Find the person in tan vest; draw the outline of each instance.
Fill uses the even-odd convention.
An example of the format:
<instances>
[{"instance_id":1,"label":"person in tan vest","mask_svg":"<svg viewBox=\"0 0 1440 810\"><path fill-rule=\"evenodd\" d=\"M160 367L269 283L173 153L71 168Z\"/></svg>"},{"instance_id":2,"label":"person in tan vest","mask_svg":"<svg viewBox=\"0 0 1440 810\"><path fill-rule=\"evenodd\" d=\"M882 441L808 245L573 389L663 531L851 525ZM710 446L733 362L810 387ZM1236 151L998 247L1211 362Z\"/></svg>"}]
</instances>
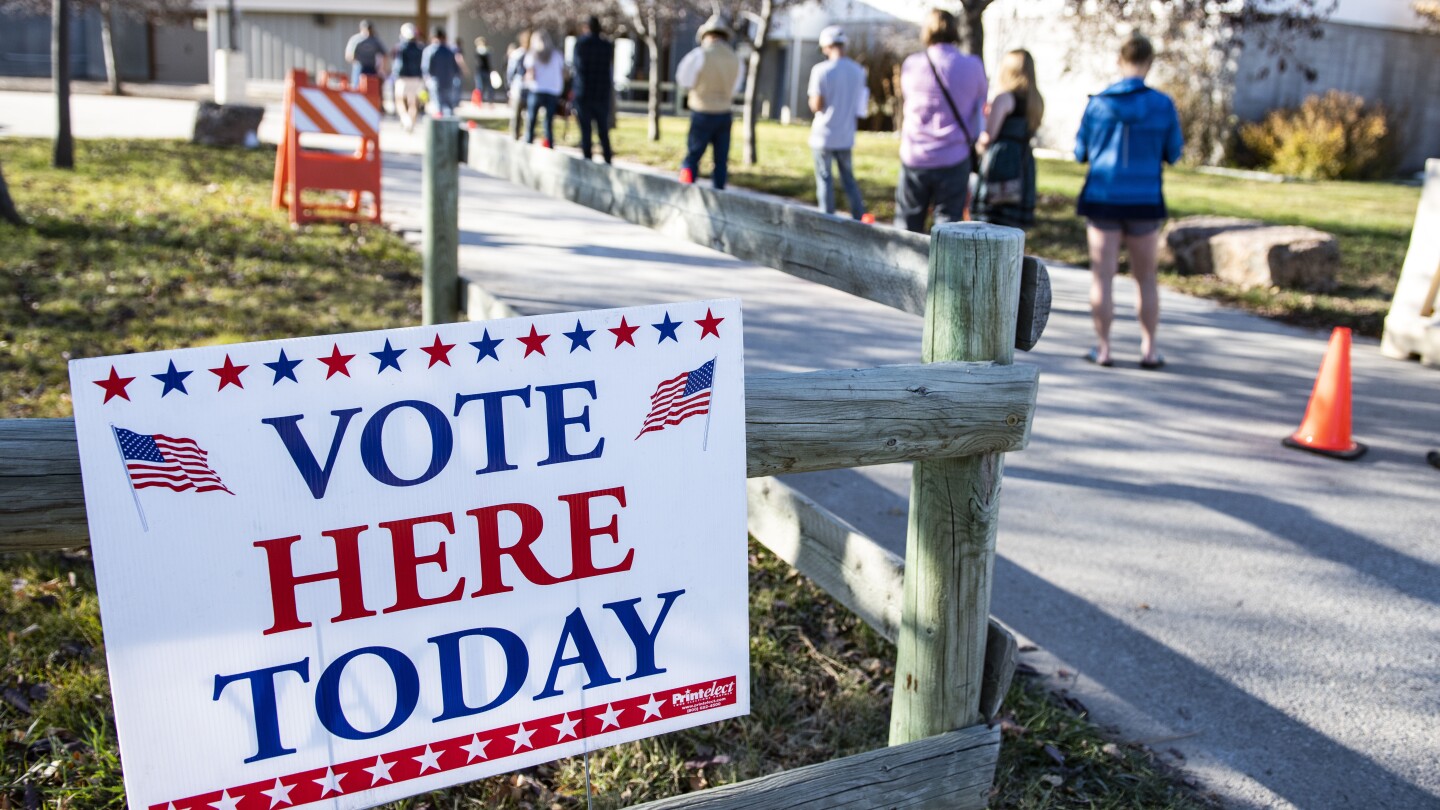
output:
<instances>
[{"instance_id":1,"label":"person in tan vest","mask_svg":"<svg viewBox=\"0 0 1440 810\"><path fill-rule=\"evenodd\" d=\"M714 166L712 181L715 189L723 189L726 185L731 128L733 120L732 108L733 98L738 89L740 74L740 60L730 44L731 32L719 16L715 15L708 19L696 34L699 45L682 59L676 70L676 84L689 88L687 100L691 113L691 122L687 140L688 151L681 168L680 179L682 183L693 183L699 172L699 163L707 147L711 147Z\"/></svg>"}]
</instances>

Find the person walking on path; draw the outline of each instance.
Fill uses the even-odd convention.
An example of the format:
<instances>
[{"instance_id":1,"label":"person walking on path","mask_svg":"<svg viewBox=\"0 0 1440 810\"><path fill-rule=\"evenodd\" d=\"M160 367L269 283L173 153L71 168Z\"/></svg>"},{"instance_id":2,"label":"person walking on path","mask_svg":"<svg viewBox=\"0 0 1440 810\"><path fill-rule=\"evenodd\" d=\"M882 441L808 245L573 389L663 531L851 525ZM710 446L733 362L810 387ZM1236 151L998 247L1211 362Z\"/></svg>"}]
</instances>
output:
<instances>
[{"instance_id":1,"label":"person walking on path","mask_svg":"<svg viewBox=\"0 0 1440 810\"><path fill-rule=\"evenodd\" d=\"M491 77L492 69L489 50L484 36L474 39L476 68L475 75L475 89L479 90L481 103L485 103L490 99L491 91Z\"/></svg>"},{"instance_id":2,"label":"person walking on path","mask_svg":"<svg viewBox=\"0 0 1440 810\"><path fill-rule=\"evenodd\" d=\"M522 30L507 52L506 78L508 97L511 104L510 132L512 139L519 140L527 110L529 92L525 82L525 74L524 61L528 51L531 31Z\"/></svg>"},{"instance_id":3,"label":"person walking on path","mask_svg":"<svg viewBox=\"0 0 1440 810\"><path fill-rule=\"evenodd\" d=\"M406 131L412 131L420 114L419 93L424 85L423 62L424 48L419 41L417 30L412 23L404 23L400 31L400 40L392 53L392 60L396 74L394 90L396 110Z\"/></svg>"},{"instance_id":4,"label":"person walking on path","mask_svg":"<svg viewBox=\"0 0 1440 810\"><path fill-rule=\"evenodd\" d=\"M1113 320L1112 286L1122 241L1128 253L1130 269L1137 285L1137 314L1142 332L1140 368L1156 371L1166 363L1156 344L1160 307L1156 276L1157 252L1160 228L1168 215L1162 189L1162 163L1174 164L1182 155L1183 139L1176 108L1170 97L1144 84L1155 56L1151 41L1136 33L1120 49L1119 68L1122 78L1089 100L1076 138L1075 157L1090 166L1077 205L1077 214L1086 218L1092 280L1090 299L1097 344L1084 358L1101 366L1112 366L1110 331Z\"/></svg>"},{"instance_id":5,"label":"person walking on path","mask_svg":"<svg viewBox=\"0 0 1440 810\"><path fill-rule=\"evenodd\" d=\"M436 117L452 116L459 101L461 80L465 66L464 57L456 50L447 45L445 28L436 26L433 30L432 41L422 54L422 72Z\"/></svg>"},{"instance_id":6,"label":"person walking on path","mask_svg":"<svg viewBox=\"0 0 1440 810\"><path fill-rule=\"evenodd\" d=\"M687 153L682 163L680 178L681 183L693 183L699 173L699 163L707 148L711 148L714 165L712 184L717 191L725 188L728 174L728 157L733 119L732 105L740 77L740 60L730 44L731 33L718 14L709 18L697 32L698 47L686 54L676 69L676 85L688 88L687 102L692 114L687 139Z\"/></svg>"},{"instance_id":7,"label":"person walking on path","mask_svg":"<svg viewBox=\"0 0 1440 810\"><path fill-rule=\"evenodd\" d=\"M385 69L385 58L386 48L380 39L374 35L372 22L367 19L360 21L358 32L346 43L345 58L351 65L350 87L358 87L362 75L374 76L378 78L383 77Z\"/></svg>"},{"instance_id":8,"label":"person walking on path","mask_svg":"<svg viewBox=\"0 0 1440 810\"><path fill-rule=\"evenodd\" d=\"M812 69L807 92L810 110L814 114L809 142L813 153L819 206L829 215L835 212L835 200L832 166L837 167L853 219L874 222L874 217L867 214L861 191L853 173L852 154L858 119L865 116L869 99L865 69L844 54L847 38L841 26L829 26L822 30L818 42L827 59Z\"/></svg>"},{"instance_id":9,"label":"person walking on path","mask_svg":"<svg viewBox=\"0 0 1440 810\"><path fill-rule=\"evenodd\" d=\"M564 87L564 59L556 49L548 32L540 28L532 33L528 50L524 60L526 84L529 90L527 112L526 143L533 143L538 114L542 109L545 113L545 119L542 146L553 149L554 141L554 119Z\"/></svg>"},{"instance_id":10,"label":"person walking on path","mask_svg":"<svg viewBox=\"0 0 1440 810\"><path fill-rule=\"evenodd\" d=\"M613 156L610 140L610 103L613 87L614 44L602 36L601 24L597 16L590 16L585 23L585 33L574 45L575 67L573 85L575 112L579 123L582 154L587 161L592 160L592 125L599 140L604 163L611 164Z\"/></svg>"},{"instance_id":11,"label":"person walking on path","mask_svg":"<svg viewBox=\"0 0 1440 810\"><path fill-rule=\"evenodd\" d=\"M924 233L927 216L933 207L935 225L964 219L975 138L984 128L984 104L989 91L982 61L977 57L965 54L958 48L959 34L955 17L945 10L931 9L922 28L923 51L905 58L901 72L901 85L904 102L900 150L901 168L896 193L895 226Z\"/></svg>"},{"instance_id":12,"label":"person walking on path","mask_svg":"<svg viewBox=\"0 0 1440 810\"><path fill-rule=\"evenodd\" d=\"M1036 201L1036 165L1031 144L1043 117L1044 101L1036 86L1034 60L1026 50L1012 50L1002 58L998 79L999 92L987 111L987 125L976 144L980 160L972 206L972 217L977 220L1018 228L1033 226Z\"/></svg>"}]
</instances>

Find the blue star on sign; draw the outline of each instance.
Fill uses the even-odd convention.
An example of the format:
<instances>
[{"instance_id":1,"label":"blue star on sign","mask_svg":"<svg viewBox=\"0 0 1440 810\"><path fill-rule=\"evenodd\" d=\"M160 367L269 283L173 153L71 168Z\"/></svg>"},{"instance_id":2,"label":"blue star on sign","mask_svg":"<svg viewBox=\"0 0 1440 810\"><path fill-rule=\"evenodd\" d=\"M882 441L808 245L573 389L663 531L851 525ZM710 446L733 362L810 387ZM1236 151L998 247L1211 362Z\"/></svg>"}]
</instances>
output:
<instances>
[{"instance_id":1,"label":"blue star on sign","mask_svg":"<svg viewBox=\"0 0 1440 810\"><path fill-rule=\"evenodd\" d=\"M588 344L589 337L595 333L595 330L585 330L578 319L574 331L561 333L571 340L570 352L573 353L576 349L584 347L588 352L592 349Z\"/></svg>"},{"instance_id":2,"label":"blue star on sign","mask_svg":"<svg viewBox=\"0 0 1440 810\"><path fill-rule=\"evenodd\" d=\"M303 360L298 359L292 360L287 358L285 351L282 348L278 360L272 363L264 363L264 365L271 369L275 375L271 385L277 384L284 379L298 382L294 370Z\"/></svg>"},{"instance_id":3,"label":"blue star on sign","mask_svg":"<svg viewBox=\"0 0 1440 810\"><path fill-rule=\"evenodd\" d=\"M162 382L164 386L162 393L162 397L176 389L183 394L189 395L184 384L184 379L190 375L192 371L178 371L172 359L168 365L166 373L151 375L156 379Z\"/></svg>"},{"instance_id":4,"label":"blue star on sign","mask_svg":"<svg viewBox=\"0 0 1440 810\"><path fill-rule=\"evenodd\" d=\"M384 348L380 351L370 353L379 360L379 368L377 373L381 373L388 368L393 368L398 371L401 371L398 359L406 350L402 349L394 349L391 345L390 341L386 339Z\"/></svg>"},{"instance_id":5,"label":"blue star on sign","mask_svg":"<svg viewBox=\"0 0 1440 810\"><path fill-rule=\"evenodd\" d=\"M678 343L677 330L685 321L672 321L667 310L661 323L652 324L660 333L657 343L661 343L667 338Z\"/></svg>"},{"instance_id":6,"label":"blue star on sign","mask_svg":"<svg viewBox=\"0 0 1440 810\"><path fill-rule=\"evenodd\" d=\"M478 363L487 357L499 360L496 348L505 339L492 339L489 335L487 328L483 334L481 340L470 342L470 344L477 349L478 353L476 362Z\"/></svg>"}]
</instances>

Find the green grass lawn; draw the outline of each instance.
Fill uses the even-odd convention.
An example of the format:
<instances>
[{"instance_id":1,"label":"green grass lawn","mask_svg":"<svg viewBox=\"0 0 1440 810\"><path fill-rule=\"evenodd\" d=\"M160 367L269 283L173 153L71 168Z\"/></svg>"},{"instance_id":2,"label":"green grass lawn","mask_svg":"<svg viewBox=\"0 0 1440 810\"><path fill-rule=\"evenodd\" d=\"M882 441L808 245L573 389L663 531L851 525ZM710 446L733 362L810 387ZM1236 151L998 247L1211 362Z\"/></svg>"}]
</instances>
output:
<instances>
[{"instance_id":1,"label":"green grass lawn","mask_svg":"<svg viewBox=\"0 0 1440 810\"><path fill-rule=\"evenodd\" d=\"M19 229L0 223L0 417L57 417L71 414L65 362L74 357L408 325L419 322L420 258L396 236L381 229L320 226L291 230L283 214L268 207L272 151L224 151L171 142L80 142L73 174L48 169L48 142L0 139L0 163L30 227ZM886 741L895 649L793 570L752 542L750 576L752 715L601 751L590 758L595 807L614 808L881 747ZM0 729L0 807L121 808L124 798L92 563L83 551L0 556ZM1144 750L1111 743L1072 709L1033 684L1019 683L1010 691L994 808L1199 808L1205 802ZM584 808L584 760L567 759L400 803L405 807Z\"/></svg>"},{"instance_id":2,"label":"green grass lawn","mask_svg":"<svg viewBox=\"0 0 1440 810\"><path fill-rule=\"evenodd\" d=\"M1378 338L1402 266L1420 190L1387 183L1315 182L1280 184L1220 177L1180 166L1166 171L1166 196L1173 217L1208 214L1254 218L1277 224L1308 225L1339 236L1343 260L1338 290L1327 294L1274 290L1244 291L1209 277L1181 277L1165 266L1165 282L1181 290L1216 299L1289 322L1318 327L1349 325L1359 334ZM740 165L740 126L735 126L731 155L731 184L816 204L812 159L807 143L808 127L762 122L759 131L760 164L751 168ZM1027 234L1028 253L1078 265L1088 264L1083 222L1074 214L1075 200L1083 183L1085 167L1067 160L1039 161L1037 223ZM898 169L898 140L892 133L859 133L854 153L855 173L869 207L883 223L893 219L895 186ZM622 116L613 138L618 157L678 171L688 124L684 118L664 118L660 143L647 141L644 117ZM578 143L578 127L558 128L562 142ZM837 189L837 204L844 206L843 193Z\"/></svg>"}]
</instances>

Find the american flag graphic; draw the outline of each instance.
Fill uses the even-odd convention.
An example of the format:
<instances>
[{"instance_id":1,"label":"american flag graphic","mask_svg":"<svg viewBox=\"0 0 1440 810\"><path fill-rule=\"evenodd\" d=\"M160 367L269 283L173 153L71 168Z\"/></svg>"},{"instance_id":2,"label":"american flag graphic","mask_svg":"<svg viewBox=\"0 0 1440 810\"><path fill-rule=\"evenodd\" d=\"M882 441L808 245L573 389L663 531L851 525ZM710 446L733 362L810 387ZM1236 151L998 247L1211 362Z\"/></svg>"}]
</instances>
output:
<instances>
[{"instance_id":1,"label":"american flag graphic","mask_svg":"<svg viewBox=\"0 0 1440 810\"><path fill-rule=\"evenodd\" d=\"M676 425L692 416L708 414L716 361L712 359L694 370L683 373L659 384L651 398L651 409L645 418L637 439L647 433L662 430L666 427Z\"/></svg>"},{"instance_id":2,"label":"american flag graphic","mask_svg":"<svg viewBox=\"0 0 1440 810\"><path fill-rule=\"evenodd\" d=\"M178 491L193 490L197 492L218 491L231 492L224 485L219 475L210 468L207 461L208 454L193 439L169 437L161 434L145 435L121 428L113 428L134 488L163 487Z\"/></svg>"}]
</instances>

